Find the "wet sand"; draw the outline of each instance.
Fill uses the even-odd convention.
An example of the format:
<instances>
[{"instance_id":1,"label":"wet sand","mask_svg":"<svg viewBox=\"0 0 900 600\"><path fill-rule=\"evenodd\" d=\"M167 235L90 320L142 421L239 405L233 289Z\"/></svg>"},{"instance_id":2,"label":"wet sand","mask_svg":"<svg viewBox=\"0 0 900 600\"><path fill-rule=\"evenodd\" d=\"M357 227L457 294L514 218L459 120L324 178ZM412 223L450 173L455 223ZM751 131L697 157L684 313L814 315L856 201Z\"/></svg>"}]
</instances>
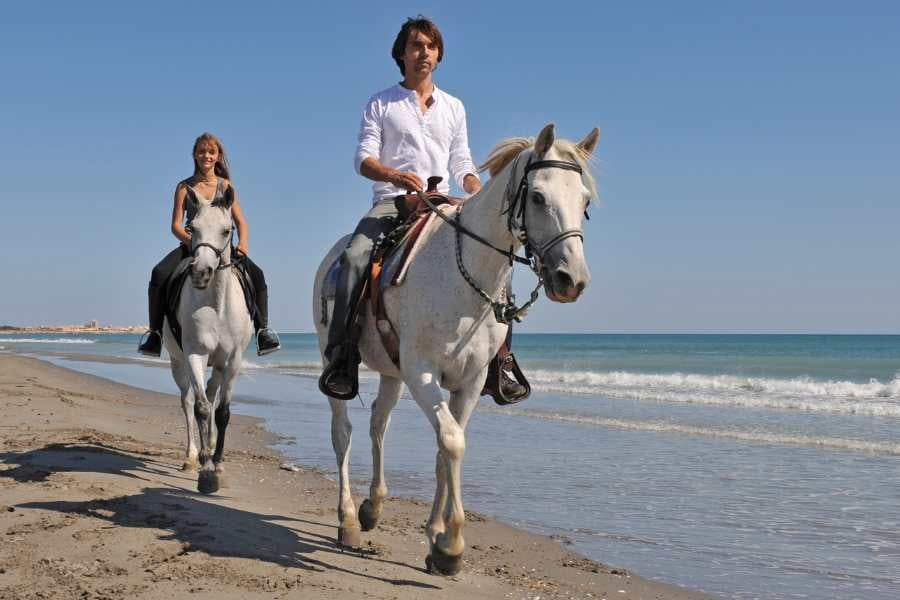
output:
<instances>
[{"instance_id":1,"label":"wet sand","mask_svg":"<svg viewBox=\"0 0 900 600\"><path fill-rule=\"evenodd\" d=\"M527 533L474 513L467 513L465 558L462 574L449 578L426 574L424 525L430 504L416 499L390 498L382 521L374 531L364 533L361 552L344 552L335 545L337 486L326 474L312 469L284 470L284 459L269 447L276 439L253 418L233 416L227 435L227 487L208 497L196 492L196 474L181 472L185 426L178 397L145 391L23 357L0 354L0 599L215 598L219 600L250 598L590 598L660 600L707 599L708 595L645 580L624 570L604 566L569 551L564 541Z\"/></svg>"}]
</instances>

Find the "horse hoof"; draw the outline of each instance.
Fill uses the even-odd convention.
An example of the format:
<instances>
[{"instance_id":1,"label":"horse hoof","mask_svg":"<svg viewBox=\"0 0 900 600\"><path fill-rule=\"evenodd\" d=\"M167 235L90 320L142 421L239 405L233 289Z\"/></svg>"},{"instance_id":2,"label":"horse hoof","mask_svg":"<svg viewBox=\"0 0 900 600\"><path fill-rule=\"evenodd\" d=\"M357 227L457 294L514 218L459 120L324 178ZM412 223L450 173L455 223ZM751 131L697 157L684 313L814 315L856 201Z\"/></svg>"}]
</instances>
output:
<instances>
[{"instance_id":1,"label":"horse hoof","mask_svg":"<svg viewBox=\"0 0 900 600\"><path fill-rule=\"evenodd\" d=\"M185 461L181 467L181 470L185 472L197 472L199 464L195 461Z\"/></svg>"},{"instance_id":2,"label":"horse hoof","mask_svg":"<svg viewBox=\"0 0 900 600\"><path fill-rule=\"evenodd\" d=\"M462 564L462 554L455 556L448 555L442 551L436 546L432 546L431 553L426 558L426 571L431 574L437 574L447 576L454 576L460 572Z\"/></svg>"},{"instance_id":3,"label":"horse hoof","mask_svg":"<svg viewBox=\"0 0 900 600\"><path fill-rule=\"evenodd\" d=\"M350 528L338 527L338 535L337 542L339 546L346 548L361 548L361 536L359 528Z\"/></svg>"},{"instance_id":4,"label":"horse hoof","mask_svg":"<svg viewBox=\"0 0 900 600\"><path fill-rule=\"evenodd\" d=\"M201 471L198 480L198 491L204 494L211 494L217 492L220 486L220 479L214 471Z\"/></svg>"},{"instance_id":5,"label":"horse hoof","mask_svg":"<svg viewBox=\"0 0 900 600\"><path fill-rule=\"evenodd\" d=\"M367 498L360 506L358 513L358 518L360 522L362 531L371 531L377 524L380 517L380 511L376 511L372 502Z\"/></svg>"}]
</instances>

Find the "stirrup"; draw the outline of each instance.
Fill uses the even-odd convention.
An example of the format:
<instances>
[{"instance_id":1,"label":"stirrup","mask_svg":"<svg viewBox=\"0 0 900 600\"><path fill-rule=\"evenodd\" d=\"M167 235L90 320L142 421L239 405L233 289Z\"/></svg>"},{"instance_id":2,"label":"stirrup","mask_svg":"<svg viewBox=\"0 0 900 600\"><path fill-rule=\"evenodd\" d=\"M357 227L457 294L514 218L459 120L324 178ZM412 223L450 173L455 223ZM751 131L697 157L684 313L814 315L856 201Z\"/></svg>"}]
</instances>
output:
<instances>
[{"instance_id":1,"label":"stirrup","mask_svg":"<svg viewBox=\"0 0 900 600\"><path fill-rule=\"evenodd\" d=\"M508 353L506 357L501 359L499 354L492 358L489 364L487 377L481 395L490 395L498 406L509 405L518 403L528 398L531 392L530 384L520 368L513 353ZM503 390L503 371L506 371L509 376L524 388L524 392L512 397L507 396Z\"/></svg>"},{"instance_id":2,"label":"stirrup","mask_svg":"<svg viewBox=\"0 0 900 600\"><path fill-rule=\"evenodd\" d=\"M321 392L327 396L340 400L351 400L357 396L359 391L358 366L361 360L358 350L352 342L346 342L339 346L334 348L331 353L334 357L328 363L318 381L318 386ZM346 377L349 388L346 392L337 392L332 389L336 375Z\"/></svg>"},{"instance_id":3,"label":"stirrup","mask_svg":"<svg viewBox=\"0 0 900 600\"><path fill-rule=\"evenodd\" d=\"M138 352L144 356L160 357L162 348L162 335L160 331L151 329L148 329L141 337L139 341ZM145 352L143 348L153 334L157 335L160 347L158 352Z\"/></svg>"},{"instance_id":4,"label":"stirrup","mask_svg":"<svg viewBox=\"0 0 900 600\"><path fill-rule=\"evenodd\" d=\"M273 353L281 349L280 339L275 331L267 327L268 328L262 328L257 331L256 336L257 356L263 356ZM265 330L269 330L276 343L273 347L262 349L260 345L260 336Z\"/></svg>"}]
</instances>

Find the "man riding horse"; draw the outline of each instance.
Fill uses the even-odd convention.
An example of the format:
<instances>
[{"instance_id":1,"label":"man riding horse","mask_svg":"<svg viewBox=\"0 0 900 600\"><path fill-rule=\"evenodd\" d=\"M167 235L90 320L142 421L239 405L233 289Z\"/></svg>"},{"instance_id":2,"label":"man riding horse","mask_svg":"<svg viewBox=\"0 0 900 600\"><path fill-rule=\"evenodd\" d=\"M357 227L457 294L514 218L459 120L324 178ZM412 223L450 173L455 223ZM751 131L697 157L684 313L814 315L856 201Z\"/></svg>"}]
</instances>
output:
<instances>
[{"instance_id":1,"label":"man riding horse","mask_svg":"<svg viewBox=\"0 0 900 600\"><path fill-rule=\"evenodd\" d=\"M443 40L440 32L433 22L421 16L405 22L393 43L392 55L403 76L402 82L372 96L363 112L354 169L361 175L373 181L373 206L358 224L347 247L341 255L333 315L330 323L325 353L328 364L319 381L322 392L334 398L350 399L358 388L357 373L360 357L352 331L360 293L373 245L397 226L398 210L393 199L407 192L423 191L423 180L434 176L442 178L436 191L449 194L449 173L466 194L476 194L481 186L468 144L465 109L461 101L435 86L432 80L433 72L443 57ZM492 362L495 378L489 377L484 392L490 394L499 403L511 403L525 398L529 390L510 375L519 369L509 351L512 327L506 342Z\"/></svg>"}]
</instances>

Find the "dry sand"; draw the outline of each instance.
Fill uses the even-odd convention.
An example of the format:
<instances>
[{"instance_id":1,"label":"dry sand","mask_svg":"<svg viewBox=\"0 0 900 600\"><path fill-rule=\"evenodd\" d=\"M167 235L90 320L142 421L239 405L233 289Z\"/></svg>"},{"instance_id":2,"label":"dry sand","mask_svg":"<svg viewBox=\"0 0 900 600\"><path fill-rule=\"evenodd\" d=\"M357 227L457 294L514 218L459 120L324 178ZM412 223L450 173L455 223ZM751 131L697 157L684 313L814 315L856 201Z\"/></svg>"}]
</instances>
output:
<instances>
[{"instance_id":1,"label":"dry sand","mask_svg":"<svg viewBox=\"0 0 900 600\"><path fill-rule=\"evenodd\" d=\"M196 475L180 471L185 426L177 397L140 390L24 357L0 356L0 599L214 598L218 600L253 598L583 598L680 600L710 598L703 594L648 581L625 571L601 565L568 551L562 542L518 530L469 512L465 532L468 545L462 574L449 579L424 572L426 502L393 497L387 504L382 524L364 535L366 547L362 553L342 552L336 545L336 483L314 470L289 471L279 468L284 459L268 447L275 439L254 419L233 415L227 443L227 487L211 497L196 493Z\"/></svg>"}]
</instances>

